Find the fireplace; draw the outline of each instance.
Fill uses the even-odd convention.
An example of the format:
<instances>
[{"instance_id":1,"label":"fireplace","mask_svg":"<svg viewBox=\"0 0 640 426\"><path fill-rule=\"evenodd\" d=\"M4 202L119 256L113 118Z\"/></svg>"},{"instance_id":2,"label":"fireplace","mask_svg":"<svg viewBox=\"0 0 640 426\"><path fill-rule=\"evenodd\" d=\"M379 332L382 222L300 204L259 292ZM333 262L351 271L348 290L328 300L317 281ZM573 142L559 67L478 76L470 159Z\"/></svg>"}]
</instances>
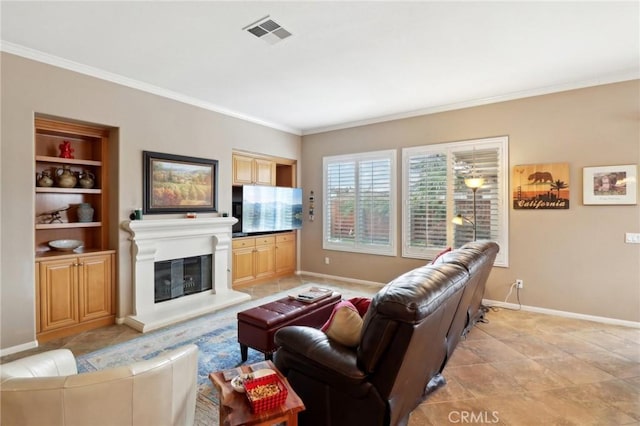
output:
<instances>
[{"instance_id":1,"label":"fireplace","mask_svg":"<svg viewBox=\"0 0 640 426\"><path fill-rule=\"evenodd\" d=\"M179 219L157 219L126 221L121 226L131 234L132 268L133 313L124 319L124 323L142 332L146 332L200 315L218 310L251 299L248 294L232 290L231 284L231 231L236 218L215 218Z\"/></svg>"},{"instance_id":2,"label":"fireplace","mask_svg":"<svg viewBox=\"0 0 640 426\"><path fill-rule=\"evenodd\" d=\"M203 255L184 258L155 262L154 265L154 302L157 303L200 292L212 289L212 270L211 255Z\"/></svg>"}]
</instances>

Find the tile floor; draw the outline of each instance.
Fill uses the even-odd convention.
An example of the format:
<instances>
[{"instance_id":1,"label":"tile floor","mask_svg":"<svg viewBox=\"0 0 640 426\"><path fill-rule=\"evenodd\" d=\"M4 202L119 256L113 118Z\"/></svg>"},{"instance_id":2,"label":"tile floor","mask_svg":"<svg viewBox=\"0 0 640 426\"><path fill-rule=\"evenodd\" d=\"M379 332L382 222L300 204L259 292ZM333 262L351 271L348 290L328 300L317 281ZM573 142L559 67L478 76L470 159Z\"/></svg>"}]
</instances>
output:
<instances>
[{"instance_id":1,"label":"tile floor","mask_svg":"<svg viewBox=\"0 0 640 426\"><path fill-rule=\"evenodd\" d=\"M629 328L520 311L491 310L487 315L487 323L478 324L458 346L444 373L447 385L436 391L411 414L410 426L457 424L548 425L640 425L640 329ZM38 348L3 357L0 362L5 362L35 353L61 347L69 348L78 355L133 338L140 334L126 326L114 325L45 343ZM291 277L242 289L256 299L275 292L284 291L307 282L331 283L368 295L374 294L378 287L301 276Z\"/></svg>"}]
</instances>

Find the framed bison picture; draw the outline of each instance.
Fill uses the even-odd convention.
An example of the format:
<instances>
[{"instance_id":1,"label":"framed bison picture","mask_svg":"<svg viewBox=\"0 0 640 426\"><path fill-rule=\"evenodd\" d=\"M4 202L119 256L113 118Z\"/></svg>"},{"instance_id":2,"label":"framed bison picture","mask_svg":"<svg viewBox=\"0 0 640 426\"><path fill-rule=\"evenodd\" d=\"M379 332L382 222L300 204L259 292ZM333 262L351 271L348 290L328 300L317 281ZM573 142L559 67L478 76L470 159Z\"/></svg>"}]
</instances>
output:
<instances>
[{"instance_id":1,"label":"framed bison picture","mask_svg":"<svg viewBox=\"0 0 640 426\"><path fill-rule=\"evenodd\" d=\"M570 202L569 189L569 163L551 163L547 164L517 165L513 169L512 179L513 197L513 205L514 209L532 209L536 210L545 209L569 209Z\"/></svg>"},{"instance_id":2,"label":"framed bison picture","mask_svg":"<svg viewBox=\"0 0 640 426\"><path fill-rule=\"evenodd\" d=\"M583 205L633 205L637 204L636 197L637 166L635 164L627 165L596 167L587 167L583 168Z\"/></svg>"}]
</instances>

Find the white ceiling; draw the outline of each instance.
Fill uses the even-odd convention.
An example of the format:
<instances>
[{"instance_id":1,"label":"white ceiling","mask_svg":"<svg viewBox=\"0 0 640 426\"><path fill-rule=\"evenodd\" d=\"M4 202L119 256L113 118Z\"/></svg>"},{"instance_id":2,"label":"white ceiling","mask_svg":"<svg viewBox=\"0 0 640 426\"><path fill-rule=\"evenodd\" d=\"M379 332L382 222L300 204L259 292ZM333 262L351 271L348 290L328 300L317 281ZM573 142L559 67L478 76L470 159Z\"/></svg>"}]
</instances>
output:
<instances>
[{"instance_id":1,"label":"white ceiling","mask_svg":"<svg viewBox=\"0 0 640 426\"><path fill-rule=\"evenodd\" d=\"M2 50L85 73L298 134L308 134L336 128L605 83L640 78L640 2L479 2L394 2L323 2L248 2L238 1L216 2L0 2ZM272 46L241 29L267 15L294 35Z\"/></svg>"}]
</instances>

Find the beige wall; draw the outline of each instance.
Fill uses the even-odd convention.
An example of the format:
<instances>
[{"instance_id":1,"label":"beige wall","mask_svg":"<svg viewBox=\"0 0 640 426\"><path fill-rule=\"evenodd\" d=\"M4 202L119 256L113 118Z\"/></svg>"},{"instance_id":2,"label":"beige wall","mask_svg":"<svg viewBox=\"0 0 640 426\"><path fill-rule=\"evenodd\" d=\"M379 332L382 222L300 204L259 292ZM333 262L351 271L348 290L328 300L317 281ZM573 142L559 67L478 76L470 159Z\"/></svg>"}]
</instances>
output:
<instances>
[{"instance_id":1,"label":"beige wall","mask_svg":"<svg viewBox=\"0 0 640 426\"><path fill-rule=\"evenodd\" d=\"M1 170L1 189L2 199L0 217L1 246L0 271L1 311L0 348L4 349L33 342L35 338L34 281L34 147L33 122L35 112L115 127L117 148L112 155L120 161L112 180L120 187L117 198L110 208L117 218L116 224L128 219L131 209L142 204L142 150L148 150L215 159L219 159L219 205L221 211L231 211L231 149L239 149L299 160L300 156L300 137L101 80L4 53L1 57L2 121ZM127 233L116 228L113 233L113 247L119 249L118 294L118 318L131 313L131 266Z\"/></svg>"},{"instance_id":2,"label":"beige wall","mask_svg":"<svg viewBox=\"0 0 640 426\"><path fill-rule=\"evenodd\" d=\"M316 221L304 223L301 241L303 248L301 270L376 282L384 282L424 262L396 257L363 255L322 249L322 156L396 148L400 165L402 147L505 135L509 136L509 167L520 164L568 162L570 166L570 210L510 210L510 268L494 268L489 280L485 297L503 302L515 278L524 279L525 286L521 293L521 303L530 306L630 321L640 321L640 245L624 244L624 232L640 232L640 206L582 206L582 167L640 163L640 80L511 101L307 136L303 136L302 173L306 196L311 189L316 193ZM330 257L330 265L324 265L324 257Z\"/></svg>"},{"instance_id":3,"label":"beige wall","mask_svg":"<svg viewBox=\"0 0 640 426\"><path fill-rule=\"evenodd\" d=\"M120 163L113 180L119 187L118 197L111 207L119 222L126 220L131 208L142 205L141 150L149 150L219 159L219 206L229 212L231 201L231 149L238 149L302 160L298 171L306 193L316 191L316 221L303 223L301 270L383 283L423 262L396 257L370 256L322 250L321 236L322 222L322 157L326 155L410 146L507 134L510 139L510 165L569 161L571 169L571 209L567 211L510 211L510 268L495 268L490 278L486 297L502 301L513 278L525 279L522 302L527 305L640 322L640 245L624 244L624 232L640 232L640 210L638 206L581 206L581 169L586 166L640 163L640 82L636 81L554 94L303 137L302 149L299 137L80 74L3 53L1 57L0 244L0 348L5 349L31 343L35 340L33 218L35 213L33 191L34 167L33 116L39 113L113 126L117 147L113 155ZM114 247L119 249L118 317L131 313L131 290L129 248L126 232L113 230ZM324 265L324 256L330 257L331 265Z\"/></svg>"}]
</instances>

